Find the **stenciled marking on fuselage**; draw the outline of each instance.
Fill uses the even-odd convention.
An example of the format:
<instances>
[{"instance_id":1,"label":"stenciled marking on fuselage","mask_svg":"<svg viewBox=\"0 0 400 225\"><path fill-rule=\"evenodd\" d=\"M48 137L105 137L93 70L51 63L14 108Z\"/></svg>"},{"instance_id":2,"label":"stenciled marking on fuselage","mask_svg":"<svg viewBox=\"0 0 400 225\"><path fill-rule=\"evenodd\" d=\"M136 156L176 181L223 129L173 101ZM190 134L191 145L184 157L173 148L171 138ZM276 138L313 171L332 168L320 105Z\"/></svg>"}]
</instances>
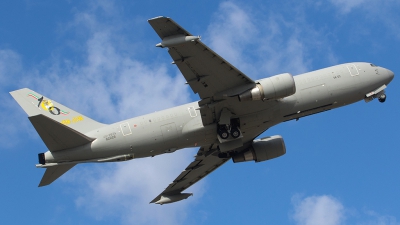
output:
<instances>
[{"instance_id":1,"label":"stenciled marking on fuselage","mask_svg":"<svg viewBox=\"0 0 400 225\"><path fill-rule=\"evenodd\" d=\"M116 132L114 132L107 135L104 135L105 140L108 141L116 138Z\"/></svg>"},{"instance_id":2,"label":"stenciled marking on fuselage","mask_svg":"<svg viewBox=\"0 0 400 225\"><path fill-rule=\"evenodd\" d=\"M341 75L337 75L333 76L333 79L336 79L341 78Z\"/></svg>"},{"instance_id":3,"label":"stenciled marking on fuselage","mask_svg":"<svg viewBox=\"0 0 400 225\"><path fill-rule=\"evenodd\" d=\"M176 118L178 117L178 113L176 112L168 114L167 114L155 117L153 119L154 122L158 122L171 119Z\"/></svg>"},{"instance_id":4,"label":"stenciled marking on fuselage","mask_svg":"<svg viewBox=\"0 0 400 225\"><path fill-rule=\"evenodd\" d=\"M50 101L52 100L43 99L45 98L43 96L39 98L38 96L32 93L29 93L28 96L33 98L37 100L38 102L38 103L37 107L41 107L45 110L50 112L53 115L64 115L64 116L69 114L69 112L65 111L64 111L53 105L54 104Z\"/></svg>"}]
</instances>

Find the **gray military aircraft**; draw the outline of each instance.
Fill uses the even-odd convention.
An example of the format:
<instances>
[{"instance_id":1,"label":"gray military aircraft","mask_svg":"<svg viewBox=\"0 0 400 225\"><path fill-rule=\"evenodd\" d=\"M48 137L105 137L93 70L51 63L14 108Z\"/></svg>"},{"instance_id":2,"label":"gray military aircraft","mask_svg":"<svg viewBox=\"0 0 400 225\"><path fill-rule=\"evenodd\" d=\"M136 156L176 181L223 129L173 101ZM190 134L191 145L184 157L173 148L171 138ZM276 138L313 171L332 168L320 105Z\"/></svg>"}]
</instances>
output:
<instances>
[{"instance_id":1,"label":"gray military aircraft","mask_svg":"<svg viewBox=\"0 0 400 225\"><path fill-rule=\"evenodd\" d=\"M347 105L364 99L367 103L376 98L381 102L386 101L385 89L395 75L392 71L372 64L359 62L342 64L295 76L285 73L258 80L252 80L201 42L199 36L193 36L171 19L166 17L156 17L148 21L162 40L156 47L168 48L168 52L193 91L199 95L201 100L180 106L107 125L98 122L36 92L25 88L10 93L28 115L29 119L49 150L38 155L39 161L36 167L46 169L39 186L48 185L77 164L86 163L117 162L169 153L184 148L200 146L195 158L177 178L150 203L163 204L175 202L188 198L192 193L181 193L186 189L206 176L230 159L235 163L249 161L261 162L281 156L286 153L284 141L279 135L254 140L267 129L282 122L296 119Z\"/></svg>"}]
</instances>

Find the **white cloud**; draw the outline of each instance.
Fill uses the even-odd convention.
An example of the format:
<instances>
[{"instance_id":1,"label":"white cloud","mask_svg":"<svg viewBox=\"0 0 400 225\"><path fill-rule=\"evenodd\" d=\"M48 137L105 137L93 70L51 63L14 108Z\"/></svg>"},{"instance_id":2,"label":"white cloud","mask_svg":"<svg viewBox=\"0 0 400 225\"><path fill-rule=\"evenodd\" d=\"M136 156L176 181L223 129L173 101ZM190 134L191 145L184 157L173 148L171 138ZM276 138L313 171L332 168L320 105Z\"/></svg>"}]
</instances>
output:
<instances>
[{"instance_id":1,"label":"white cloud","mask_svg":"<svg viewBox=\"0 0 400 225\"><path fill-rule=\"evenodd\" d=\"M387 215L382 215L374 211L370 210L363 210L361 217L363 217L358 220L362 220L362 222L358 222L357 225L400 225L400 222L397 221L396 217Z\"/></svg>"},{"instance_id":2,"label":"white cloud","mask_svg":"<svg viewBox=\"0 0 400 225\"><path fill-rule=\"evenodd\" d=\"M328 61L328 64L335 64L337 61L326 40L321 31L315 30L304 18L305 8L293 9L294 18L286 18L282 15L273 11L265 12L259 12L258 9L251 8L229 1L221 3L208 28L208 34L203 38L205 43L209 42L210 47L236 67L249 76L253 78L262 78L274 75L280 73L289 72L295 75L312 69L311 53L316 54L321 53L320 59Z\"/></svg>"},{"instance_id":3,"label":"white cloud","mask_svg":"<svg viewBox=\"0 0 400 225\"><path fill-rule=\"evenodd\" d=\"M341 12L345 14L350 12L355 8L363 4L364 3L370 1L368 0L330 0L330 2L336 6L339 10Z\"/></svg>"},{"instance_id":4,"label":"white cloud","mask_svg":"<svg viewBox=\"0 0 400 225\"><path fill-rule=\"evenodd\" d=\"M84 182L87 186L79 188L82 193L76 201L78 208L83 209L96 218L100 220L106 217L122 217L121 222L125 224L181 224L186 220L186 215L190 210L190 206L195 204L196 198L192 197L188 200L162 206L148 203L155 197L186 167L194 154L193 150L184 150L171 154L164 155L153 158L139 159L124 163L104 165L92 166L88 166L83 170L84 174L82 177L82 167L70 175L69 179L74 179L74 182ZM202 187L201 182L194 187L195 196L198 196L199 191ZM91 169L96 168L94 173Z\"/></svg>"},{"instance_id":5,"label":"white cloud","mask_svg":"<svg viewBox=\"0 0 400 225\"><path fill-rule=\"evenodd\" d=\"M232 2L222 2L214 17L212 22L209 26L208 31L209 34L206 36L206 40L209 40L211 48L216 52L223 53L227 60L234 65L243 65L243 52L246 47L254 41L258 33L258 30L248 12Z\"/></svg>"},{"instance_id":6,"label":"white cloud","mask_svg":"<svg viewBox=\"0 0 400 225\"><path fill-rule=\"evenodd\" d=\"M346 207L335 197L328 195L318 195L303 197L297 194L292 197L292 202L294 209L291 214L291 217L297 225L337 225L346 224L369 225L400 225L400 222L397 221L396 217L388 215L382 215L372 210L359 210Z\"/></svg>"},{"instance_id":7,"label":"white cloud","mask_svg":"<svg viewBox=\"0 0 400 225\"><path fill-rule=\"evenodd\" d=\"M159 110L189 102L189 87L185 83L184 79L179 73L172 77L168 73L167 66L174 66L163 62L151 63L145 63L136 59L132 55L141 53L127 51L127 49L135 51L129 44L124 42L123 34L118 26L105 25L93 14L78 12L73 23L68 24L68 29L72 32L86 30L85 34L78 34L87 38L82 41L80 52L82 57L82 61L73 61L61 57L55 56L43 64L47 67L46 69L34 68L24 72L24 78L19 86L34 87L35 90L79 111L108 123ZM100 4L98 7L108 4Z\"/></svg>"},{"instance_id":8,"label":"white cloud","mask_svg":"<svg viewBox=\"0 0 400 225\"><path fill-rule=\"evenodd\" d=\"M356 35L361 35L372 27L379 26L379 27L384 26L392 35L398 39L400 39L400 26L398 22L400 18L398 11L400 10L400 2L397 0L387 0L383 1L379 0L329 0L329 2L335 6L341 15L347 15L351 16L353 13L358 19L351 18L353 24L355 24L354 29L358 31ZM366 36L374 35L367 32ZM347 20L350 19L347 17L343 17ZM369 20L365 23L365 19ZM376 32L376 29L372 30Z\"/></svg>"},{"instance_id":9,"label":"white cloud","mask_svg":"<svg viewBox=\"0 0 400 225\"><path fill-rule=\"evenodd\" d=\"M320 196L314 196L308 197L301 199L297 196L294 197L294 212L293 217L297 224L302 225L322 225L320 224L329 225L337 225L341 224L344 219L344 208L342 204L338 200L331 196L324 195Z\"/></svg>"}]
</instances>

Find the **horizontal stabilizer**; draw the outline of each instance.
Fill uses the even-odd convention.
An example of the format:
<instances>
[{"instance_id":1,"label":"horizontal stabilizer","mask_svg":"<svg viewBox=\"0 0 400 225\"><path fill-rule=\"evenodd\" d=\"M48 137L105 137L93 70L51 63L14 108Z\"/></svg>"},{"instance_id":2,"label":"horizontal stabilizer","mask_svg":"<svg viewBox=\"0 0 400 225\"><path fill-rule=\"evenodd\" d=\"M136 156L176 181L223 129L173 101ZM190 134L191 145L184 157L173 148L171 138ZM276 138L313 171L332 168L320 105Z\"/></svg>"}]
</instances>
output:
<instances>
[{"instance_id":1,"label":"horizontal stabilizer","mask_svg":"<svg viewBox=\"0 0 400 225\"><path fill-rule=\"evenodd\" d=\"M50 184L73 167L77 164L67 164L65 165L55 166L46 168L46 170L44 174L40 183L39 182L39 187L45 186Z\"/></svg>"},{"instance_id":2,"label":"horizontal stabilizer","mask_svg":"<svg viewBox=\"0 0 400 225\"><path fill-rule=\"evenodd\" d=\"M57 151L77 147L91 142L96 139L88 137L87 136L48 117L44 115L41 114L29 117L29 119L47 147L51 151Z\"/></svg>"}]
</instances>

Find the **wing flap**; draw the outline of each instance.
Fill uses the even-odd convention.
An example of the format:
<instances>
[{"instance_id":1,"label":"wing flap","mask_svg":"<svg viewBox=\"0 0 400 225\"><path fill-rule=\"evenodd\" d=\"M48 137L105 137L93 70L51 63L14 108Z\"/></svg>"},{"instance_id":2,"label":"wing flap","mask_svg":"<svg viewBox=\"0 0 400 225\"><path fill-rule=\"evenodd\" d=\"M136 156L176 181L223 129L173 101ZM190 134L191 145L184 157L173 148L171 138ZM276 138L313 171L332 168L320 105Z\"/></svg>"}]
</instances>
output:
<instances>
[{"instance_id":1,"label":"wing flap","mask_svg":"<svg viewBox=\"0 0 400 225\"><path fill-rule=\"evenodd\" d=\"M29 119L43 141L47 147L51 151L57 151L65 149L77 147L91 142L96 139L89 137L48 117L44 115L41 114L29 117Z\"/></svg>"}]
</instances>

